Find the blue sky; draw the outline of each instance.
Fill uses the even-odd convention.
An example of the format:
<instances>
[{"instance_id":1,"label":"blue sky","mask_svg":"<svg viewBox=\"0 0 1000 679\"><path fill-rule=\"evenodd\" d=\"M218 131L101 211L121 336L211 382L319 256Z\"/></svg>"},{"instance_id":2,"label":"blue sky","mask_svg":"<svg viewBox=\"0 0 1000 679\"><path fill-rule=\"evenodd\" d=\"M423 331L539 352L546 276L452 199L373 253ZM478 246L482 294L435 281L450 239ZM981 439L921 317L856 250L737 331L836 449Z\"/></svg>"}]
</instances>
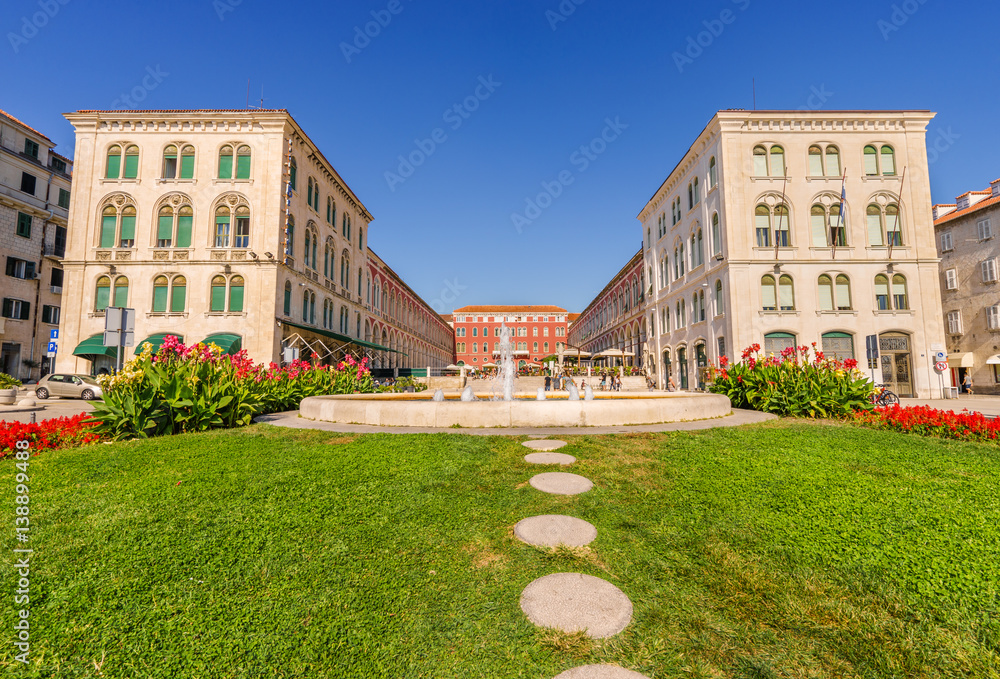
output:
<instances>
[{"instance_id":1,"label":"blue sky","mask_svg":"<svg viewBox=\"0 0 1000 679\"><path fill-rule=\"evenodd\" d=\"M288 108L375 216L369 243L417 292L440 310L467 304L557 304L579 312L640 246L641 234L636 215L717 109L753 106L751 81L756 78L757 108L929 109L938 113L930 128L932 192L939 203L1000 177L997 73L1000 65L995 33L1000 17L998 3L856 0L828 3L716 0L694 3L593 0L513 0L460 3L431 0L393 0L277 3L260 0L177 0L168 4L109 0L4 0L0 18L4 39L0 47L0 107L46 133L71 155L73 130L60 114L83 108L125 108L120 98L141 85L149 67L163 78L142 95L138 108L243 108L249 78L254 106L264 86L265 107ZM516 228L511 217L563 173L572 180L530 224ZM608 122L617 123L613 142L589 160L573 153L600 135ZM433 152L404 179L398 158L432 148ZM379 17L384 25L368 25L374 39L356 41L356 32Z\"/></svg>"}]
</instances>

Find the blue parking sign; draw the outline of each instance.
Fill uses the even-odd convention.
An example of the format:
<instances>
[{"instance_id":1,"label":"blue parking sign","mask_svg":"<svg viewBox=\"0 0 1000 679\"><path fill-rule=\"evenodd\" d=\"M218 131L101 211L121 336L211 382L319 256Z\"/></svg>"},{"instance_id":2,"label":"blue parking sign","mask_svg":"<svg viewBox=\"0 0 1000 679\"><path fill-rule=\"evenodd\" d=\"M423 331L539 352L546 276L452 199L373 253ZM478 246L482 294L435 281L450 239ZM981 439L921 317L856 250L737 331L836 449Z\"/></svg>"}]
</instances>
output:
<instances>
[{"instance_id":1,"label":"blue parking sign","mask_svg":"<svg viewBox=\"0 0 1000 679\"><path fill-rule=\"evenodd\" d=\"M58 352L57 351L57 343L55 342L49 342L47 352L54 353Z\"/></svg>"},{"instance_id":2,"label":"blue parking sign","mask_svg":"<svg viewBox=\"0 0 1000 679\"><path fill-rule=\"evenodd\" d=\"M59 332L58 328L54 329L50 329L50 340L58 340L59 338Z\"/></svg>"}]
</instances>

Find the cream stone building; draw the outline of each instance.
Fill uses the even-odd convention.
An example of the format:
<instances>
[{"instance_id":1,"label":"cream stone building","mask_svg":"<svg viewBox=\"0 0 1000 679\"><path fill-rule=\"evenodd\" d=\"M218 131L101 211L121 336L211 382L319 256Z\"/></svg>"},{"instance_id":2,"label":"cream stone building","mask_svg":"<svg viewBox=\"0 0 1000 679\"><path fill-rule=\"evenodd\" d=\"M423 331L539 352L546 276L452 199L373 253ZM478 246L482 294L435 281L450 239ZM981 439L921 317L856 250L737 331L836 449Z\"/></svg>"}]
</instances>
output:
<instances>
[{"instance_id":1,"label":"cream stone building","mask_svg":"<svg viewBox=\"0 0 1000 679\"><path fill-rule=\"evenodd\" d=\"M950 377L953 384L961 385L967 373L971 374L975 393L1000 394L1000 299L998 265L1000 254L1000 179L996 179L987 190L970 191L957 198L954 204L935 205L933 209L940 261L940 278L943 300L943 317L948 344Z\"/></svg>"},{"instance_id":2,"label":"cream stone building","mask_svg":"<svg viewBox=\"0 0 1000 679\"><path fill-rule=\"evenodd\" d=\"M881 353L875 378L902 396L938 397L942 382L933 369L933 352L944 348L937 252L934 240L925 135L932 113L921 111L760 111L729 110L716 113L640 213L647 280L645 312L660 386L670 375L681 388L696 388L704 365L723 356L739 359L742 349L758 342L764 351L777 354L787 347L815 344L828 355L855 359L866 369L866 336L877 335Z\"/></svg>"},{"instance_id":3,"label":"cream stone building","mask_svg":"<svg viewBox=\"0 0 1000 679\"><path fill-rule=\"evenodd\" d=\"M80 111L66 116L76 129L76 186L70 210L71 229L66 255L67 299L59 371L87 373L113 369L114 351L101 343L107 306L136 309L136 350L146 340L157 346L167 334L179 335L185 343L212 340L231 353L244 348L256 362L280 362L287 347L329 363L349 354L370 356L378 366L407 361L407 355L371 340L374 320L385 312L373 300L367 233L373 216L293 118L284 110L178 110L170 111ZM447 364L447 359L429 351L431 366Z\"/></svg>"},{"instance_id":4,"label":"cream stone building","mask_svg":"<svg viewBox=\"0 0 1000 679\"><path fill-rule=\"evenodd\" d=\"M51 332L58 329L64 307L62 300L64 273L61 262L66 245L72 162L54 151L55 144L43 134L5 112L0 111L0 254L3 258L4 274L0 288L2 311L0 315L0 371L25 381L37 379L52 370L52 360L46 355ZM57 346L66 346L61 340Z\"/></svg>"}]
</instances>

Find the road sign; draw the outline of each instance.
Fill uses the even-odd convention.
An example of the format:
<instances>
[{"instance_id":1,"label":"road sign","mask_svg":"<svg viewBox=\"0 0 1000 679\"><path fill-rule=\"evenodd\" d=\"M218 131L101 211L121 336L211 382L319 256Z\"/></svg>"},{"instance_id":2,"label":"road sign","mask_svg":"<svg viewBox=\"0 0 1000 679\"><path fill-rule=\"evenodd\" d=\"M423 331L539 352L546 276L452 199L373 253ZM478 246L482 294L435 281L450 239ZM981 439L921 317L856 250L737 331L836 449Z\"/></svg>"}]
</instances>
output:
<instances>
[{"instance_id":1,"label":"road sign","mask_svg":"<svg viewBox=\"0 0 1000 679\"><path fill-rule=\"evenodd\" d=\"M936 351L934 357L935 362L942 362L947 360L947 356L946 352L942 351Z\"/></svg>"},{"instance_id":2,"label":"road sign","mask_svg":"<svg viewBox=\"0 0 1000 679\"><path fill-rule=\"evenodd\" d=\"M877 335L868 335L866 338L867 358L870 360L874 360L879 358L879 344Z\"/></svg>"},{"instance_id":3,"label":"road sign","mask_svg":"<svg viewBox=\"0 0 1000 679\"><path fill-rule=\"evenodd\" d=\"M53 354L57 352L57 343L55 342L50 341L48 344L47 352Z\"/></svg>"},{"instance_id":4,"label":"road sign","mask_svg":"<svg viewBox=\"0 0 1000 679\"><path fill-rule=\"evenodd\" d=\"M56 329L51 329L50 332L50 340L58 340L59 336L59 331L56 327Z\"/></svg>"},{"instance_id":5,"label":"road sign","mask_svg":"<svg viewBox=\"0 0 1000 679\"><path fill-rule=\"evenodd\" d=\"M938 361L935 365L935 370L940 373L944 373L948 368L948 363L944 361Z\"/></svg>"}]
</instances>

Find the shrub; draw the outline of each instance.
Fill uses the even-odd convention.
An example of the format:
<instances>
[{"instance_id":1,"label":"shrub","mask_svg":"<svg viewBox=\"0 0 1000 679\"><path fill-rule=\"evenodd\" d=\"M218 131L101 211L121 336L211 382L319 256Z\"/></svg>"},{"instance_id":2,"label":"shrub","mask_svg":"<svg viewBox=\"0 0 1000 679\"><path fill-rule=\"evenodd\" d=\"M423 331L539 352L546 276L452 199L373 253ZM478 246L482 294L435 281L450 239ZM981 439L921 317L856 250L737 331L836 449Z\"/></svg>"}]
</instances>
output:
<instances>
[{"instance_id":1,"label":"shrub","mask_svg":"<svg viewBox=\"0 0 1000 679\"><path fill-rule=\"evenodd\" d=\"M97 423L97 431L115 440L249 425L256 415L295 409L304 397L327 394L340 394L372 391L372 382L365 358L359 363L349 356L334 369L298 360L283 368L272 362L268 367L253 363L242 350L234 356L223 355L221 349L214 344L185 346L172 336L167 336L154 357L149 344L116 375L103 378L104 399L95 409L92 421Z\"/></svg>"},{"instance_id":2,"label":"shrub","mask_svg":"<svg viewBox=\"0 0 1000 679\"><path fill-rule=\"evenodd\" d=\"M428 385L416 381L413 377L408 376L396 379L390 384L379 386L374 390L378 393L403 393L408 388L412 387L416 393L428 390Z\"/></svg>"},{"instance_id":3,"label":"shrub","mask_svg":"<svg viewBox=\"0 0 1000 679\"><path fill-rule=\"evenodd\" d=\"M5 373L0 373L0 389L20 388L22 386L22 382Z\"/></svg>"},{"instance_id":4,"label":"shrub","mask_svg":"<svg viewBox=\"0 0 1000 679\"><path fill-rule=\"evenodd\" d=\"M51 418L38 423L0 422L0 459L14 452L17 441L28 440L31 444L30 450L36 455L40 450L68 447L74 447L95 442L100 439L94 424L88 422L88 413L81 413L73 417Z\"/></svg>"},{"instance_id":5,"label":"shrub","mask_svg":"<svg viewBox=\"0 0 1000 679\"><path fill-rule=\"evenodd\" d=\"M718 367L710 366L707 371L707 378L711 385L710 391L728 396L734 408L744 408L787 416L822 417L848 417L858 410L869 410L873 408L870 399L874 385L857 369L857 362L852 359L842 360L825 358L823 353L805 346L787 348L780 357L772 355L765 357L760 354L760 345L756 344L744 350L741 363L731 364L723 356Z\"/></svg>"},{"instance_id":6,"label":"shrub","mask_svg":"<svg viewBox=\"0 0 1000 679\"><path fill-rule=\"evenodd\" d=\"M928 406L913 406L903 407L896 405L887 407L880 407L871 411L854 413L852 418L855 423L872 429L890 430L964 441L995 442L1000 438L1000 420L988 420L982 413L965 410L959 413L935 409Z\"/></svg>"}]
</instances>

